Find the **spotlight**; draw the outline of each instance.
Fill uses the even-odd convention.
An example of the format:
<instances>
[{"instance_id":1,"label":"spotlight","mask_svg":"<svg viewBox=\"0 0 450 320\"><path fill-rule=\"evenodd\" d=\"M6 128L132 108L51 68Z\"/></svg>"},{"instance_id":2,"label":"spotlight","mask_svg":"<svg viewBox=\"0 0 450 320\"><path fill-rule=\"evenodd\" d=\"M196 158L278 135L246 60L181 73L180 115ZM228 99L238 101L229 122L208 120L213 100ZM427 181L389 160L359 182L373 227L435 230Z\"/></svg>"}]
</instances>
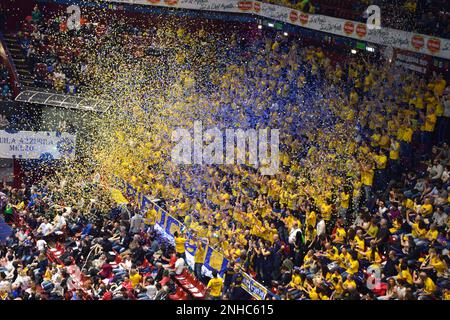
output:
<instances>
[{"instance_id":1,"label":"spotlight","mask_svg":"<svg viewBox=\"0 0 450 320\"><path fill-rule=\"evenodd\" d=\"M262 29L263 26L260 24L258 25L258 29Z\"/></svg>"},{"instance_id":2,"label":"spotlight","mask_svg":"<svg viewBox=\"0 0 450 320\"><path fill-rule=\"evenodd\" d=\"M368 47L370 46L366 47L366 50L369 52L375 52L375 48L373 47Z\"/></svg>"},{"instance_id":3,"label":"spotlight","mask_svg":"<svg viewBox=\"0 0 450 320\"><path fill-rule=\"evenodd\" d=\"M272 23L268 23L269 28L270 27L274 27L274 24Z\"/></svg>"},{"instance_id":4,"label":"spotlight","mask_svg":"<svg viewBox=\"0 0 450 320\"><path fill-rule=\"evenodd\" d=\"M288 36L288 32L284 32L283 34L284 36Z\"/></svg>"},{"instance_id":5,"label":"spotlight","mask_svg":"<svg viewBox=\"0 0 450 320\"><path fill-rule=\"evenodd\" d=\"M358 52L354 49L352 49L351 52L352 54L356 54Z\"/></svg>"}]
</instances>

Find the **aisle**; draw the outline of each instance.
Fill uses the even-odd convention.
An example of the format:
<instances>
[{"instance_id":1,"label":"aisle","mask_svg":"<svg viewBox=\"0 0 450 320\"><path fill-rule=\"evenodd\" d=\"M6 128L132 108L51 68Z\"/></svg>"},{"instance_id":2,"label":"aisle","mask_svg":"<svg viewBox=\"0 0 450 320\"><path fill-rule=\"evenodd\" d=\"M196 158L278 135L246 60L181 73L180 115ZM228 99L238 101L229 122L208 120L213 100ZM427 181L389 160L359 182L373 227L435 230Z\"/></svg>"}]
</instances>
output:
<instances>
[{"instance_id":1,"label":"aisle","mask_svg":"<svg viewBox=\"0 0 450 320\"><path fill-rule=\"evenodd\" d=\"M12 230L12 229L4 220L2 216L0 216L0 243L4 242L9 235L11 234Z\"/></svg>"}]
</instances>

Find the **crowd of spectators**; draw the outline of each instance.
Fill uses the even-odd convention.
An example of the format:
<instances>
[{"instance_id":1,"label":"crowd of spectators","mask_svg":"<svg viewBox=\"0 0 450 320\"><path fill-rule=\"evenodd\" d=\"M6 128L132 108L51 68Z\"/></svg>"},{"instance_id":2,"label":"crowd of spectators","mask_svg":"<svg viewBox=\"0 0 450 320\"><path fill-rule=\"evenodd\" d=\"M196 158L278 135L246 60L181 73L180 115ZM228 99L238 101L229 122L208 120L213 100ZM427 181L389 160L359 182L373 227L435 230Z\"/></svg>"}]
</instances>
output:
<instances>
[{"instance_id":1,"label":"crowd of spectators","mask_svg":"<svg viewBox=\"0 0 450 320\"><path fill-rule=\"evenodd\" d=\"M146 23L132 21L118 17L112 20L102 18L98 19L94 13L91 22L88 14L81 18L81 24L79 29L70 29L67 24L65 13L52 14L44 18L38 6L35 7L31 15L26 18L18 34L20 43L36 85L51 88L58 92L72 94L85 93L86 83L92 81L92 75L95 71L93 60L99 60L103 57L118 52L129 55L129 59L139 59L147 61L152 64L164 65L166 57L176 55L182 45L174 34L178 30L172 26L174 20L168 19L160 24L158 28L144 25ZM189 48L194 56L199 56L200 44L191 43ZM186 59L183 55L178 54L176 59ZM203 31L206 37L212 37ZM207 53L201 52L207 57ZM106 52L107 47L111 50ZM208 72L206 67L204 73Z\"/></svg>"},{"instance_id":2,"label":"crowd of spectators","mask_svg":"<svg viewBox=\"0 0 450 320\"><path fill-rule=\"evenodd\" d=\"M133 46L139 43L148 45L161 42L160 35L156 35L156 29L147 29L141 25L138 29L126 26L122 21L113 21L109 23L89 21L85 18L82 18L80 30L68 30L64 14L43 18L39 6L35 6L31 15L26 18L18 34L19 39L31 73L34 77L34 85L48 87L62 93L76 94L82 92L89 75L89 55L85 54L85 50L99 47L105 41L99 37L116 36L123 37L123 42ZM409 1L392 3L388 1L376 4L382 6L382 25L409 31L413 31L445 37L449 36L450 27L449 23L448 12L433 9L441 6L436 2L424 3L419 6L420 10ZM363 12L370 3L366 1L351 1L335 3L331 1L314 1L304 0L293 4L289 2L282 3L310 13L318 13L361 21L365 20ZM145 50L139 52L141 56L151 54ZM345 16L345 12L350 12L350 15ZM92 39L87 35L95 35ZM335 8L339 6L339 11Z\"/></svg>"},{"instance_id":3,"label":"crowd of spectators","mask_svg":"<svg viewBox=\"0 0 450 320\"><path fill-rule=\"evenodd\" d=\"M437 249L439 257L433 256L433 261L440 263L448 259L447 215L443 214L443 227L440 234L431 218L436 212L448 212L446 179L439 181L444 169L448 170L447 145L439 145L439 155L430 157L432 143L448 141L448 92L445 79L440 75L427 79L417 79L417 76L392 66L380 68L360 57L350 58L343 65L333 64L321 48L300 48L286 39L270 39L263 37L243 53L237 45L228 51L233 58L222 75L211 75L221 91L209 93L206 99L217 102L217 106L203 105L219 124L240 122L241 127L256 125L282 128L281 164L283 171L272 177L262 177L257 170L243 166L208 166L204 169L179 170L173 167L165 171L148 166L153 160L166 161L161 154L162 144L150 151L158 158L118 170L117 174L154 198L165 199L168 212L186 225L189 233L200 238L207 238L212 246L268 287L275 285L277 294L289 299L373 298L376 294L364 285L371 275L367 268L380 270L383 282L392 277L402 283L404 274L408 281L405 285L412 294L407 299L447 298L446 264L440 277L424 278L420 265L427 259L429 248ZM132 153L114 154L118 164L131 162L130 155L140 153L139 148L134 144ZM418 194L413 190L425 180L432 184ZM404 246L414 246L414 256L411 260ZM389 275L384 274L386 264L394 267ZM186 100L197 102L196 92ZM423 292L423 283L435 284ZM439 195L439 201L429 193ZM393 261L387 264L389 254Z\"/></svg>"},{"instance_id":4,"label":"crowd of spectators","mask_svg":"<svg viewBox=\"0 0 450 320\"><path fill-rule=\"evenodd\" d=\"M381 10L381 22L382 26L388 27L400 30L415 32L447 38L450 36L450 8L448 2L444 0L420 0L378 1L362 0L356 1L346 0L342 1L330 0L267 0L266 2L287 6L308 13L315 14L319 14L363 22L367 20L367 15L364 13L370 5L378 5Z\"/></svg>"}]
</instances>

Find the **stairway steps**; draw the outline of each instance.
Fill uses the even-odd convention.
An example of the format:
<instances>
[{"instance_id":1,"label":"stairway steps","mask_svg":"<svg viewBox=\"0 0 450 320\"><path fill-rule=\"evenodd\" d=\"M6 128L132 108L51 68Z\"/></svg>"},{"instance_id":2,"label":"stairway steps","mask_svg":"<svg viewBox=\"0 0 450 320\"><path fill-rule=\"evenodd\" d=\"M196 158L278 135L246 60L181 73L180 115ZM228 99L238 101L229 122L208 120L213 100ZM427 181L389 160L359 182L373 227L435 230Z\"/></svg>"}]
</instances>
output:
<instances>
[{"instance_id":1,"label":"stairway steps","mask_svg":"<svg viewBox=\"0 0 450 320\"><path fill-rule=\"evenodd\" d=\"M31 73L27 70L26 72L22 70L24 70L24 68L18 68L16 65L16 69L18 73L18 74L25 75L31 75Z\"/></svg>"},{"instance_id":2,"label":"stairway steps","mask_svg":"<svg viewBox=\"0 0 450 320\"><path fill-rule=\"evenodd\" d=\"M35 78L29 69L25 54L24 53L20 44L19 44L17 36L13 34L4 35L5 42L10 53L14 64L18 74L20 83L23 89L25 87L34 88L36 87Z\"/></svg>"},{"instance_id":3,"label":"stairway steps","mask_svg":"<svg viewBox=\"0 0 450 320\"><path fill-rule=\"evenodd\" d=\"M14 62L16 66L16 69L19 70L27 70L28 72L29 68L28 70L28 65L26 64L22 64L18 63L20 64Z\"/></svg>"}]
</instances>

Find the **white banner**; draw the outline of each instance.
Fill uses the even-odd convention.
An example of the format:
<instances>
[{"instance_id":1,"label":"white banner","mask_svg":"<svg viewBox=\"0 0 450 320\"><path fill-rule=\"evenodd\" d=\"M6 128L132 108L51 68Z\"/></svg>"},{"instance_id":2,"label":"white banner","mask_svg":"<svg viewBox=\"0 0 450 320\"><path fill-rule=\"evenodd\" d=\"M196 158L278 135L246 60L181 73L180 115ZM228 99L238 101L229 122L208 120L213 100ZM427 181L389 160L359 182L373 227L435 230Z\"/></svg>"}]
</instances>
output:
<instances>
[{"instance_id":1,"label":"white banner","mask_svg":"<svg viewBox=\"0 0 450 320\"><path fill-rule=\"evenodd\" d=\"M366 24L327 16L308 14L287 7L254 1L222 0L102 0L110 2L147 5L187 9L251 14L291 24L310 29L347 37L359 40L397 48L447 59L450 59L450 40L431 36L382 27L381 29L368 29Z\"/></svg>"},{"instance_id":2,"label":"white banner","mask_svg":"<svg viewBox=\"0 0 450 320\"><path fill-rule=\"evenodd\" d=\"M431 63L431 58L426 55L415 54L409 51L401 50L397 49L395 53L395 65L403 67L423 74L426 74Z\"/></svg>"},{"instance_id":3,"label":"white banner","mask_svg":"<svg viewBox=\"0 0 450 320\"><path fill-rule=\"evenodd\" d=\"M41 131L37 132L29 131L21 131L10 133L4 130L0 130L0 158L11 158L15 157L21 159L59 159L65 157L72 157L75 155L76 137L77 136L66 133L61 133Z\"/></svg>"}]
</instances>

